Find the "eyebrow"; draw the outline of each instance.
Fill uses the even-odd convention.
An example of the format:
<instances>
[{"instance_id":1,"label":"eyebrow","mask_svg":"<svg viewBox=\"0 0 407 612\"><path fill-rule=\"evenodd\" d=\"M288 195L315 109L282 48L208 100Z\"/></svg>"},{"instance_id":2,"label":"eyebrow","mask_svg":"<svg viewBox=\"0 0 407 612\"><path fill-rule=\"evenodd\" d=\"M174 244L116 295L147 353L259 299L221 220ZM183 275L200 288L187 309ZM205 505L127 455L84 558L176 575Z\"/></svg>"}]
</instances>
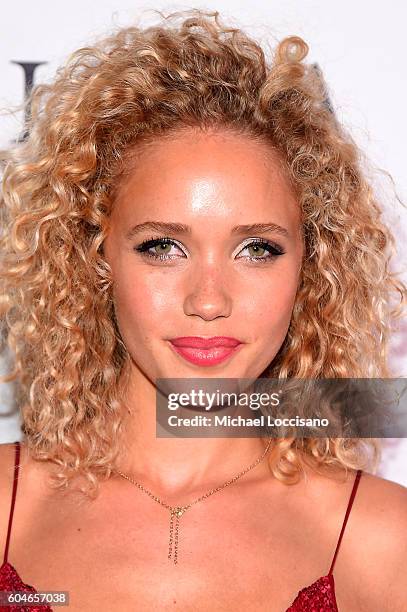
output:
<instances>
[{"instance_id":1,"label":"eyebrow","mask_svg":"<svg viewBox=\"0 0 407 612\"><path fill-rule=\"evenodd\" d=\"M187 234L191 234L192 230L190 226L178 223L170 223L155 221L148 221L143 223L135 225L127 232L125 236L127 240L133 239L137 235L142 232L147 230L165 233ZM243 235L251 233L259 233L273 232L289 238L290 235L287 229L275 223L271 222L269 223L259 223L234 226L231 231L231 235Z\"/></svg>"}]
</instances>

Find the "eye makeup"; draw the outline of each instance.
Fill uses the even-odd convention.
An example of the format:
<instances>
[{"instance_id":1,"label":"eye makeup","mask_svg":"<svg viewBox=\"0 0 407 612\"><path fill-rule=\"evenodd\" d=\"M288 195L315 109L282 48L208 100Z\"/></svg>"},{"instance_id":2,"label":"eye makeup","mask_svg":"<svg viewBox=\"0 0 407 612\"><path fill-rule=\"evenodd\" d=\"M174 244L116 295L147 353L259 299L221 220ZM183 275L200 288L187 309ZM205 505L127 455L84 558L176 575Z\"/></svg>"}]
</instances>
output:
<instances>
[{"instance_id":1,"label":"eye makeup","mask_svg":"<svg viewBox=\"0 0 407 612\"><path fill-rule=\"evenodd\" d=\"M153 253L152 249L159 247L175 246L186 256L180 244L173 239L167 236L162 236L154 238L149 238L133 249L142 256L153 260L164 261L173 260L179 258L179 255L173 255L166 253ZM269 263L285 253L284 249L280 246L264 238L249 239L239 253L250 248L260 249L269 254L266 257L257 255L250 255L246 257L237 257L237 259L247 259L253 262Z\"/></svg>"}]
</instances>

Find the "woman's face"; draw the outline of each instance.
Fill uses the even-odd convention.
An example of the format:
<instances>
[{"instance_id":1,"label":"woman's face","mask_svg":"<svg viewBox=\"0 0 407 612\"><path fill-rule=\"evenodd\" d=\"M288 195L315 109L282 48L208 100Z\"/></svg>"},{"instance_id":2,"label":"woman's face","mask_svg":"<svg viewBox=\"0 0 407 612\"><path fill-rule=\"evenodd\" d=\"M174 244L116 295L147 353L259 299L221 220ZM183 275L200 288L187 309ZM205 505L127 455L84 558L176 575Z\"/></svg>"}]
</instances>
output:
<instances>
[{"instance_id":1,"label":"woman's face","mask_svg":"<svg viewBox=\"0 0 407 612\"><path fill-rule=\"evenodd\" d=\"M132 171L121 180L112 212L110 229L104 245L105 257L112 270L115 311L120 332L135 367L149 379L205 377L257 378L272 361L284 341L289 325L299 280L303 249L299 207L281 171L276 155L268 145L252 141L246 137L219 132L203 134L192 131L157 142L142 152ZM215 339L209 348L207 339L220 336L234 339L229 346L219 346L220 341ZM186 338L183 348L176 347L172 340ZM201 347L194 347L192 337L202 337Z\"/></svg>"}]
</instances>

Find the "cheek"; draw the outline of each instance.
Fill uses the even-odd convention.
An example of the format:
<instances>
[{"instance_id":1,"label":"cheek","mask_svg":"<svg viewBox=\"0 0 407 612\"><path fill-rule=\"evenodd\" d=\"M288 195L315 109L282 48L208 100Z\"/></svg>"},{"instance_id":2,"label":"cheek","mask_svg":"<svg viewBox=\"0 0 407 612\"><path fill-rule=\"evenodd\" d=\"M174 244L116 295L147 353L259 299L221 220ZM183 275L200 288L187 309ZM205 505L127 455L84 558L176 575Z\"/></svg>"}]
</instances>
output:
<instances>
[{"instance_id":1,"label":"cheek","mask_svg":"<svg viewBox=\"0 0 407 612\"><path fill-rule=\"evenodd\" d=\"M257 330L256 336L261 340L268 342L270 338L277 342L283 341L289 326L291 318L297 290L297 285L294 279L292 281L290 276L280 275L275 275L270 283L263 282L252 298L247 300L245 316L246 320L251 322L252 328Z\"/></svg>"},{"instance_id":2,"label":"cheek","mask_svg":"<svg viewBox=\"0 0 407 612\"><path fill-rule=\"evenodd\" d=\"M162 278L153 274L139 275L135 278L117 279L114 288L114 295L116 315L124 341L126 336L136 337L139 339L148 334L148 330L156 330L165 325L174 309L175 293L168 291Z\"/></svg>"}]
</instances>

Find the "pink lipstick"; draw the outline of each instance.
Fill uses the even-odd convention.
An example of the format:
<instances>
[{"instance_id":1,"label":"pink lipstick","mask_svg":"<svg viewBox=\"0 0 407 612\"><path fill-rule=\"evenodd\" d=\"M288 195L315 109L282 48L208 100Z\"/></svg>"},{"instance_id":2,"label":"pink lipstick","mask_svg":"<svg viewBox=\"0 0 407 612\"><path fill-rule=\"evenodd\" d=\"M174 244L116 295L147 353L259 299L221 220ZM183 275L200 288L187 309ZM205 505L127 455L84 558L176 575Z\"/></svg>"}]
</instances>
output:
<instances>
[{"instance_id":1,"label":"pink lipstick","mask_svg":"<svg viewBox=\"0 0 407 612\"><path fill-rule=\"evenodd\" d=\"M194 336L189 337L179 337L170 340L170 344L177 353L188 361L197 365L204 366L212 366L222 362L229 358L243 343L236 339L231 337L218 336L209 338Z\"/></svg>"}]
</instances>

